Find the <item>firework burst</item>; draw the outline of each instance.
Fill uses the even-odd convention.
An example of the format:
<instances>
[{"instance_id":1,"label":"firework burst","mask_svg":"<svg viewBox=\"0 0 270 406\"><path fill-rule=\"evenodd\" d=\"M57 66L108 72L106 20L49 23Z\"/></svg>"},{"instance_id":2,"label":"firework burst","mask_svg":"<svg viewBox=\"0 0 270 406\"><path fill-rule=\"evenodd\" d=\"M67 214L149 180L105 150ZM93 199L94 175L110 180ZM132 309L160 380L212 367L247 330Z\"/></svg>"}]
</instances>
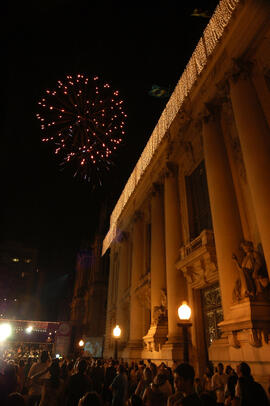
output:
<instances>
[{"instance_id":1,"label":"firework burst","mask_svg":"<svg viewBox=\"0 0 270 406\"><path fill-rule=\"evenodd\" d=\"M121 143L125 132L126 114L123 109L123 102L117 90L112 90L108 83L101 83L100 79L96 76L89 78L82 74L67 75L65 79L58 81L56 90L46 90L45 94L39 102L40 112L35 115L40 122L43 133L42 141L54 143L55 148L54 153L60 156L60 166L70 165L73 169L75 176L79 176L90 182L96 176L100 184L102 172L109 169L112 163L112 155Z\"/></svg>"}]
</instances>

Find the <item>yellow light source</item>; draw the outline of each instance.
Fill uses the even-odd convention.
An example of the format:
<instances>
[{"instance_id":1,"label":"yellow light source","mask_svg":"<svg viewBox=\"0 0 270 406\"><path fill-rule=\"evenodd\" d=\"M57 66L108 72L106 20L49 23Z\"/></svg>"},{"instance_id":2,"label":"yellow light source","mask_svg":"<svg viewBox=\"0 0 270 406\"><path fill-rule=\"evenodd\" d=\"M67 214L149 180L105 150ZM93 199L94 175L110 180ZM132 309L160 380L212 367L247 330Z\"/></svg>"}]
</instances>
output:
<instances>
[{"instance_id":1,"label":"yellow light source","mask_svg":"<svg viewBox=\"0 0 270 406\"><path fill-rule=\"evenodd\" d=\"M81 339L78 344L80 346L78 347L83 347L85 343L83 343L85 342Z\"/></svg>"},{"instance_id":2,"label":"yellow light source","mask_svg":"<svg viewBox=\"0 0 270 406\"><path fill-rule=\"evenodd\" d=\"M12 329L10 324L8 323L4 323L0 324L0 342L5 341L12 333Z\"/></svg>"},{"instance_id":3,"label":"yellow light source","mask_svg":"<svg viewBox=\"0 0 270 406\"><path fill-rule=\"evenodd\" d=\"M181 306L178 309L178 315L180 320L189 320L191 316L191 309L188 305L186 301L183 301Z\"/></svg>"},{"instance_id":4,"label":"yellow light source","mask_svg":"<svg viewBox=\"0 0 270 406\"><path fill-rule=\"evenodd\" d=\"M113 336L117 338L120 337L121 333L121 329L120 329L119 325L115 325L117 326L113 329Z\"/></svg>"},{"instance_id":5,"label":"yellow light source","mask_svg":"<svg viewBox=\"0 0 270 406\"><path fill-rule=\"evenodd\" d=\"M12 261L15 262L19 262L19 258L12 258Z\"/></svg>"},{"instance_id":6,"label":"yellow light source","mask_svg":"<svg viewBox=\"0 0 270 406\"><path fill-rule=\"evenodd\" d=\"M30 334L32 332L33 328L32 326L29 326L25 329L26 333Z\"/></svg>"}]
</instances>

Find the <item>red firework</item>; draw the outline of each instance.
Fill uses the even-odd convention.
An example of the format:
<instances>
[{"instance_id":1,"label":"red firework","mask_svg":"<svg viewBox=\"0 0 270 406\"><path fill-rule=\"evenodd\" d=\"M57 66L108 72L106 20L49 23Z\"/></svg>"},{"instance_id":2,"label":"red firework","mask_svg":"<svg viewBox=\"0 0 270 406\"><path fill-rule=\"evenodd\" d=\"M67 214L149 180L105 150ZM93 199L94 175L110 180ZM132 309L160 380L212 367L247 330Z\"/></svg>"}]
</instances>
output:
<instances>
[{"instance_id":1,"label":"red firework","mask_svg":"<svg viewBox=\"0 0 270 406\"><path fill-rule=\"evenodd\" d=\"M48 90L39 102L40 110L36 115L41 124L41 128L45 135L41 138L43 142L52 142L55 146L55 153L61 157L61 165L70 164L74 170L74 176L80 176L88 181L92 180L94 174L98 176L100 183L102 170L108 170L112 162L112 155L122 141L122 137L125 133L125 122L127 116L123 109L123 102L117 90L112 90L108 83L102 83L96 75L90 79L81 73L76 75L67 75L64 80L58 80L57 90Z\"/></svg>"}]
</instances>

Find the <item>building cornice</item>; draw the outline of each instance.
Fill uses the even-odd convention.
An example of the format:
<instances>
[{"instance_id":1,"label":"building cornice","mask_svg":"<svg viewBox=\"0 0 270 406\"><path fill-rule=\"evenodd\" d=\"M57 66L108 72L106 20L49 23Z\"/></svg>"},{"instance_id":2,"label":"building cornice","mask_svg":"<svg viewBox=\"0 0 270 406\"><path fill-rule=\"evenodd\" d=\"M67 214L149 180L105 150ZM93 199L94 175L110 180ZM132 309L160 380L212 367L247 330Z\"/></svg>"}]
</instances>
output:
<instances>
[{"instance_id":1,"label":"building cornice","mask_svg":"<svg viewBox=\"0 0 270 406\"><path fill-rule=\"evenodd\" d=\"M111 244L117 234L117 222L123 210L153 158L160 144L190 93L192 88L206 66L209 59L218 45L237 7L244 0L221 0L216 9L194 51L178 83L165 108L136 165L128 180L118 201L111 215L110 222L110 228L103 242L103 247L102 254L104 254Z\"/></svg>"}]
</instances>

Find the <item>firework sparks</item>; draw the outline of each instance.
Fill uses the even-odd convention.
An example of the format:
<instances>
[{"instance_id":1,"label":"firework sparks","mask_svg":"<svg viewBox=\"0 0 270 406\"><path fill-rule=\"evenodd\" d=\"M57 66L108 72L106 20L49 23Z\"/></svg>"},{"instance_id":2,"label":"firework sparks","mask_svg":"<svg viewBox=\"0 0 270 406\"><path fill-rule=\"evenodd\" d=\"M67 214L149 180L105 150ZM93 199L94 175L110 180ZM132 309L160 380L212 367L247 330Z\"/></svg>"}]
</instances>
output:
<instances>
[{"instance_id":1,"label":"firework sparks","mask_svg":"<svg viewBox=\"0 0 270 406\"><path fill-rule=\"evenodd\" d=\"M123 109L123 102L117 90L112 90L108 83L102 83L96 75L90 79L81 73L76 75L67 75L65 79L58 81L56 90L46 90L45 94L39 102L40 112L35 115L40 122L43 134L42 141L54 143L55 148L54 153L60 156L60 166L70 165L74 170L74 176L81 176L84 180L92 181L94 176L97 176L100 184L102 171L109 169L112 163L112 155L121 143L125 132L126 114Z\"/></svg>"}]
</instances>

